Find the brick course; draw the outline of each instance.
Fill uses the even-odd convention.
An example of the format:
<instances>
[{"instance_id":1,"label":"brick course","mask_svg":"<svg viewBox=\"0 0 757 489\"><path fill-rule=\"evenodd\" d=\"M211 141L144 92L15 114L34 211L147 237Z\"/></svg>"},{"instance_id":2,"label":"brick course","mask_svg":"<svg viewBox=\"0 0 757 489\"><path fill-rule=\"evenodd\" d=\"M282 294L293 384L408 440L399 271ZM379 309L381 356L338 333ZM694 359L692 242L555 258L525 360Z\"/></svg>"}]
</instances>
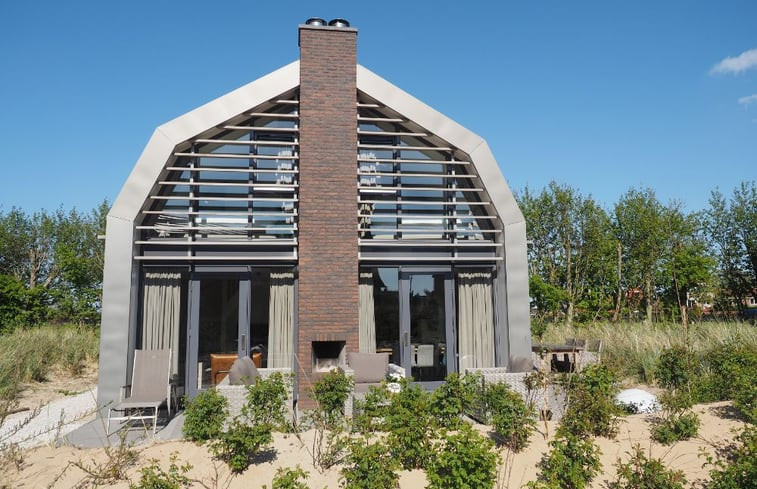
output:
<instances>
[{"instance_id":1,"label":"brick course","mask_svg":"<svg viewBox=\"0 0 757 489\"><path fill-rule=\"evenodd\" d=\"M296 364L302 408L310 404L302 397L316 376L311 372L312 341L346 341L347 351L356 351L358 347L358 271L356 156L357 152L356 87L356 29L300 26L300 123L299 238L299 291L298 314L299 334Z\"/></svg>"}]
</instances>

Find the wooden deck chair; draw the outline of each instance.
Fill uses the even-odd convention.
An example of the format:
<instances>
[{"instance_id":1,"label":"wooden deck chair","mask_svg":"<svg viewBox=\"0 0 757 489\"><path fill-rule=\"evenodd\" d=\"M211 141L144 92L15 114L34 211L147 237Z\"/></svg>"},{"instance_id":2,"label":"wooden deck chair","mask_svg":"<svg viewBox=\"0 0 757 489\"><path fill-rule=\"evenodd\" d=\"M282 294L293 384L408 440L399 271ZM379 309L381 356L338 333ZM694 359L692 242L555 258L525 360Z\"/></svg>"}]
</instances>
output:
<instances>
[{"instance_id":1,"label":"wooden deck chair","mask_svg":"<svg viewBox=\"0 0 757 489\"><path fill-rule=\"evenodd\" d=\"M126 395L116 404L109 408L108 417L107 434L110 434L110 421L153 419L153 435L155 435L159 408L166 402L169 418L171 413L171 400L172 394L170 381L171 367L171 350L136 350L135 353L131 384L122 389L122 396L126 390ZM113 416L113 411L119 411L124 414L120 416ZM129 414L130 410L137 412Z\"/></svg>"}]
</instances>

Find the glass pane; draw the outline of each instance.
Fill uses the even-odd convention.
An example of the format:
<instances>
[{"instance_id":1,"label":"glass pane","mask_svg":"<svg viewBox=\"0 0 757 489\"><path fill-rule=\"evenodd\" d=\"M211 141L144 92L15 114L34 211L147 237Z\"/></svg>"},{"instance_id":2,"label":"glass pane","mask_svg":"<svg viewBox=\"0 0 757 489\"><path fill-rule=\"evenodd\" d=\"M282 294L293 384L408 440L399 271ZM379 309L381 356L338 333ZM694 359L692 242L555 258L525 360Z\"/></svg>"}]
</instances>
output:
<instances>
[{"instance_id":1,"label":"glass pane","mask_svg":"<svg viewBox=\"0 0 757 489\"><path fill-rule=\"evenodd\" d=\"M411 375L417 381L442 381L446 376L447 367L446 348L445 294L444 292L445 274L441 273L434 274L410 274L410 299Z\"/></svg>"},{"instance_id":2,"label":"glass pane","mask_svg":"<svg viewBox=\"0 0 757 489\"><path fill-rule=\"evenodd\" d=\"M374 308L376 331L376 351L390 353L390 362L398 365L402 364L399 354L399 277L397 268L376 268L371 270L373 274L374 288Z\"/></svg>"},{"instance_id":3,"label":"glass pane","mask_svg":"<svg viewBox=\"0 0 757 489\"><path fill-rule=\"evenodd\" d=\"M208 278L200 281L199 327L198 344L198 374L203 389L220 382L225 376L237 355L237 351L239 300L239 278Z\"/></svg>"}]
</instances>

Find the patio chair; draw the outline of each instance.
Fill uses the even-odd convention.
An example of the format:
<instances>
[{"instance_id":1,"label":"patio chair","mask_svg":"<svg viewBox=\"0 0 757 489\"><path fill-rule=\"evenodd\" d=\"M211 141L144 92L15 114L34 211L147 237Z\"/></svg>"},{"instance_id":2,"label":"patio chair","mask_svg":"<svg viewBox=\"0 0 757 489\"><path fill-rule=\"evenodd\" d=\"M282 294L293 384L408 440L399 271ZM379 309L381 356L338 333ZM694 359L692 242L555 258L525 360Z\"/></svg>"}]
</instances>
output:
<instances>
[{"instance_id":1,"label":"patio chair","mask_svg":"<svg viewBox=\"0 0 757 489\"><path fill-rule=\"evenodd\" d=\"M586 347L580 352L579 361L579 371L589 365L601 363L601 358L603 347L603 343L601 339L589 340L586 343Z\"/></svg>"},{"instance_id":2,"label":"patio chair","mask_svg":"<svg viewBox=\"0 0 757 489\"><path fill-rule=\"evenodd\" d=\"M155 435L159 408L166 403L169 418L171 414L171 397L176 405L175 394L170 383L171 363L171 350L135 350L131 385L122 388L122 398L118 403L109 408L106 434L110 434L110 421L139 420L151 419L153 423L153 435ZM119 411L124 414L120 416L113 416L113 411ZM129 414L129 411L137 411L137 414ZM152 410L151 414L146 412Z\"/></svg>"}]
</instances>

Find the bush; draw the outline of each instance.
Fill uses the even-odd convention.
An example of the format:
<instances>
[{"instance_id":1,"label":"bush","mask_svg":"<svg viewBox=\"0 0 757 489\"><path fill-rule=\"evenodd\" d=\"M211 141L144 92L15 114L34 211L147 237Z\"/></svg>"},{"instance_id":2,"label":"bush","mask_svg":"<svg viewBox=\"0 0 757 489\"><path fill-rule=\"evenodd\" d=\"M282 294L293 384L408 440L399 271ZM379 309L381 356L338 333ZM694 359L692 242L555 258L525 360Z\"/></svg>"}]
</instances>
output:
<instances>
[{"instance_id":1,"label":"bush","mask_svg":"<svg viewBox=\"0 0 757 489\"><path fill-rule=\"evenodd\" d=\"M170 457L170 465L167 472L161 468L157 459L151 459L149 466L140 469L141 476L138 485L129 484L130 489L179 489L192 487L192 480L186 477L186 473L193 467L188 463L180 466L177 463L177 457L176 453L172 453Z\"/></svg>"},{"instance_id":2,"label":"bush","mask_svg":"<svg viewBox=\"0 0 757 489\"><path fill-rule=\"evenodd\" d=\"M757 385L754 381L757 376L757 346L738 338L732 341L715 347L705 354L703 362L707 375L702 376L702 380L697 383L697 401L733 400L735 408L749 421L753 423L757 422Z\"/></svg>"},{"instance_id":3,"label":"bush","mask_svg":"<svg viewBox=\"0 0 757 489\"><path fill-rule=\"evenodd\" d=\"M477 396L477 391L479 387L480 378L476 376L468 376L462 377L457 373L452 373L447 376L444 383L433 392L430 407L432 415L439 426L448 429L455 429L460 425L461 419L461 415L469 409L473 404Z\"/></svg>"},{"instance_id":4,"label":"bush","mask_svg":"<svg viewBox=\"0 0 757 489\"><path fill-rule=\"evenodd\" d=\"M354 399L353 410L352 427L354 431L363 434L368 434L385 429L386 417L389 411L389 402L390 394L385 385L378 386L370 386L363 400Z\"/></svg>"},{"instance_id":5,"label":"bush","mask_svg":"<svg viewBox=\"0 0 757 489\"><path fill-rule=\"evenodd\" d=\"M16 328L39 324L47 319L51 299L47 290L42 287L29 288L20 280L12 276L0 274L0 334L11 332Z\"/></svg>"},{"instance_id":6,"label":"bush","mask_svg":"<svg viewBox=\"0 0 757 489\"><path fill-rule=\"evenodd\" d=\"M432 448L431 441L434 437L433 421L431 417L430 402L430 394L419 387L411 383L410 379L402 379L400 392L392 396L386 419L387 439L391 451L404 469L425 468L432 456Z\"/></svg>"},{"instance_id":7,"label":"bush","mask_svg":"<svg viewBox=\"0 0 757 489\"><path fill-rule=\"evenodd\" d=\"M561 382L566 390L568 397L568 405L561 422L561 428L579 436L590 435L612 438L616 435L619 419L623 412L622 408L615 403L615 395L618 389L618 382L616 376L606 365L590 365L579 373L567 375Z\"/></svg>"},{"instance_id":8,"label":"bush","mask_svg":"<svg viewBox=\"0 0 757 489\"><path fill-rule=\"evenodd\" d=\"M318 404L318 410L323 415L323 420L327 426L332 426L344 419L344 406L348 396L351 392L353 387L353 381L340 370L332 370L316 382L313 386L311 391L313 398Z\"/></svg>"},{"instance_id":9,"label":"bush","mask_svg":"<svg viewBox=\"0 0 757 489\"><path fill-rule=\"evenodd\" d=\"M276 473L272 482L272 489L308 489L307 485L303 482L310 476L298 464L295 469L289 468L278 468ZM265 484L262 489L268 489Z\"/></svg>"},{"instance_id":10,"label":"bush","mask_svg":"<svg viewBox=\"0 0 757 489\"><path fill-rule=\"evenodd\" d=\"M496 481L498 456L493 450L493 442L476 432L467 424L463 423L457 433L447 435L429 465L427 472L429 489L446 489L450 488L465 489L491 489Z\"/></svg>"},{"instance_id":11,"label":"bush","mask_svg":"<svg viewBox=\"0 0 757 489\"><path fill-rule=\"evenodd\" d=\"M503 444L517 453L528 445L529 438L536 425L535 413L533 408L527 406L521 396L517 393L512 391L507 384L490 384L486 386L484 395L486 408L496 435L501 439Z\"/></svg>"},{"instance_id":12,"label":"bush","mask_svg":"<svg viewBox=\"0 0 757 489\"><path fill-rule=\"evenodd\" d=\"M716 461L708 461L716 467L710 471L711 480L704 488L709 489L757 489L757 427L747 426L739 435L734 444L727 449L725 455Z\"/></svg>"},{"instance_id":13,"label":"bush","mask_svg":"<svg viewBox=\"0 0 757 489\"><path fill-rule=\"evenodd\" d=\"M380 442L369 443L367 439L358 439L351 443L344 467L341 471L341 478L345 489L397 489L399 485L399 477L397 473L398 464L391 454L387 446Z\"/></svg>"},{"instance_id":14,"label":"bush","mask_svg":"<svg viewBox=\"0 0 757 489\"><path fill-rule=\"evenodd\" d=\"M225 420L228 416L228 400L220 394L214 389L209 389L199 393L195 398L190 401L185 400L185 418L182 430L184 437L189 440L197 442L203 442L207 440L216 438L221 434Z\"/></svg>"},{"instance_id":15,"label":"bush","mask_svg":"<svg viewBox=\"0 0 757 489\"><path fill-rule=\"evenodd\" d=\"M249 425L237 420L233 421L226 432L220 434L218 438L211 443L211 450L215 456L227 463L233 472L242 472L248 468L254 456L273 442L271 424L259 424Z\"/></svg>"},{"instance_id":16,"label":"bush","mask_svg":"<svg viewBox=\"0 0 757 489\"><path fill-rule=\"evenodd\" d=\"M550 442L550 450L542 459L539 464L540 471L537 480L527 483L527 487L531 489L585 489L600 470L600 463L599 459L600 451L590 438L578 436L563 429L558 429L555 439Z\"/></svg>"},{"instance_id":17,"label":"bush","mask_svg":"<svg viewBox=\"0 0 757 489\"><path fill-rule=\"evenodd\" d=\"M698 416L691 409L694 403L692 383L696 375L692 363L692 352L686 347L673 347L663 350L658 361L656 369L656 377L659 384L668 390L658 397L663 409L662 416L655 421L652 431L652 439L663 444L670 444L696 436L699 424Z\"/></svg>"},{"instance_id":18,"label":"bush","mask_svg":"<svg viewBox=\"0 0 757 489\"><path fill-rule=\"evenodd\" d=\"M662 418L654 424L652 431L652 439L662 444L667 445L680 441L689 439L697 435L699 426L699 418L694 412L687 412L680 414Z\"/></svg>"},{"instance_id":19,"label":"bush","mask_svg":"<svg viewBox=\"0 0 757 489\"><path fill-rule=\"evenodd\" d=\"M687 348L679 346L663 349L656 366L655 377L660 386L669 389L675 389L688 388L694 375L692 363L692 352Z\"/></svg>"},{"instance_id":20,"label":"bush","mask_svg":"<svg viewBox=\"0 0 757 489\"><path fill-rule=\"evenodd\" d=\"M283 374L277 372L267 378L258 377L252 385L247 386L246 404L242 407L242 417L247 420L250 424L262 424L270 426L271 428L284 426L286 422L285 409L285 403L287 399L287 391Z\"/></svg>"},{"instance_id":21,"label":"bush","mask_svg":"<svg viewBox=\"0 0 757 489\"><path fill-rule=\"evenodd\" d=\"M647 457L639 445L635 445L629 461L623 464L620 459L616 462L617 472L616 480L608 484L608 489L683 489L686 481L682 471L675 471L666 468L661 460Z\"/></svg>"}]
</instances>

